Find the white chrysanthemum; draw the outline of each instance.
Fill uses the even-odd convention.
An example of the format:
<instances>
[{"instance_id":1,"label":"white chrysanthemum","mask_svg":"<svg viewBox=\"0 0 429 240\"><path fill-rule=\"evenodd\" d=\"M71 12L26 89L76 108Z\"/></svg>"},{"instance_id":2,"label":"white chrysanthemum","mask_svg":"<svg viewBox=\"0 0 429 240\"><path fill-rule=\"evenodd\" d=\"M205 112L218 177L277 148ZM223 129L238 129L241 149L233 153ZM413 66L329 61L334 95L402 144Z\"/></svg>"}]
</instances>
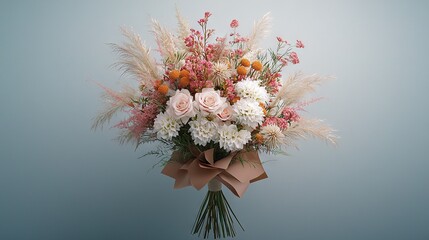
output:
<instances>
[{"instance_id":1,"label":"white chrysanthemum","mask_svg":"<svg viewBox=\"0 0 429 240\"><path fill-rule=\"evenodd\" d=\"M164 112L157 115L154 121L154 132L157 132L157 137L163 139L167 140L171 140L173 137L178 136L178 133L180 129L181 125L175 118Z\"/></svg>"},{"instance_id":2,"label":"white chrysanthemum","mask_svg":"<svg viewBox=\"0 0 429 240\"><path fill-rule=\"evenodd\" d=\"M264 143L270 150L275 148L281 145L284 141L285 136L284 135L281 130L277 125L267 125L262 127L260 132L264 140Z\"/></svg>"},{"instance_id":3,"label":"white chrysanthemum","mask_svg":"<svg viewBox=\"0 0 429 240\"><path fill-rule=\"evenodd\" d=\"M246 130L242 130L238 131L237 126L232 124L230 125L224 125L219 128L219 146L227 151L237 151L243 149L244 145L251 139L251 134L250 132Z\"/></svg>"},{"instance_id":4,"label":"white chrysanthemum","mask_svg":"<svg viewBox=\"0 0 429 240\"><path fill-rule=\"evenodd\" d=\"M209 142L212 141L217 142L218 138L218 134L217 130L218 128L218 124L212 121L210 121L203 117L199 117L195 120L189 122L190 127L189 131L195 143L196 144L204 146Z\"/></svg>"},{"instance_id":5,"label":"white chrysanthemum","mask_svg":"<svg viewBox=\"0 0 429 240\"><path fill-rule=\"evenodd\" d=\"M258 80L253 80L249 78L246 79L241 81L240 81L235 85L235 89L237 93L237 95L241 98L248 98L253 99L259 102L263 102L264 103L269 101L269 96L265 88L266 87L260 86L260 81Z\"/></svg>"},{"instance_id":6,"label":"white chrysanthemum","mask_svg":"<svg viewBox=\"0 0 429 240\"><path fill-rule=\"evenodd\" d=\"M217 62L213 64L211 77L214 84L217 86L221 85L225 80L231 76L231 70L229 69L227 64L222 62Z\"/></svg>"},{"instance_id":7,"label":"white chrysanthemum","mask_svg":"<svg viewBox=\"0 0 429 240\"><path fill-rule=\"evenodd\" d=\"M252 99L241 99L233 105L234 116L237 122L241 124L246 125L254 129L259 125L257 124L262 124L262 123L264 119L264 113L262 108L260 107L258 102Z\"/></svg>"}]
</instances>

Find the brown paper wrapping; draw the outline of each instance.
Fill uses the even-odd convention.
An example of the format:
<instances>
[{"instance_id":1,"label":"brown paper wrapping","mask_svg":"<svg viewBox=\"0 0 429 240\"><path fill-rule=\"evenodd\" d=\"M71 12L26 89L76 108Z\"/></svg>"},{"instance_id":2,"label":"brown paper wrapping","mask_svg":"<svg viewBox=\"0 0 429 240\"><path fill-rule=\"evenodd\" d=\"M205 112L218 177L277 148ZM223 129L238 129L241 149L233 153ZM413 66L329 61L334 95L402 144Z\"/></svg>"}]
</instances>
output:
<instances>
[{"instance_id":1,"label":"brown paper wrapping","mask_svg":"<svg viewBox=\"0 0 429 240\"><path fill-rule=\"evenodd\" d=\"M221 182L235 194L236 196L241 197L247 189L250 183L267 178L267 174L266 174L259 157L257 151L243 151L232 153L226 157L215 162L213 158L214 153L214 149L210 149L193 155L197 155L193 159L189 160L184 163L180 163L178 160L181 156L180 152L174 152L171 159L166 165L162 171L163 174L175 179L174 189L192 186L199 190L205 186L209 181L215 178Z\"/></svg>"}]
</instances>

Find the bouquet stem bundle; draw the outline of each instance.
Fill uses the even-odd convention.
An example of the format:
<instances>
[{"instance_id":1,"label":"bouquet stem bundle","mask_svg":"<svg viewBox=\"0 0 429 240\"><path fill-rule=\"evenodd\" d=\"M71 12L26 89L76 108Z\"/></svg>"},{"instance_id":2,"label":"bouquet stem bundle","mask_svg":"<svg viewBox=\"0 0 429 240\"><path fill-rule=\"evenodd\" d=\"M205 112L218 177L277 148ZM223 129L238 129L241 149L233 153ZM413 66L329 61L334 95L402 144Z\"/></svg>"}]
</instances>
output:
<instances>
[{"instance_id":1,"label":"bouquet stem bundle","mask_svg":"<svg viewBox=\"0 0 429 240\"><path fill-rule=\"evenodd\" d=\"M211 230L213 233L214 239L229 237L233 237L236 235L234 227L234 218L244 232L244 229L236 216L233 211L221 189L221 183L216 179L212 179L208 185L209 189L202 203L200 208L191 233L200 235L201 237L201 233L204 232L203 237L205 239L209 237Z\"/></svg>"}]
</instances>

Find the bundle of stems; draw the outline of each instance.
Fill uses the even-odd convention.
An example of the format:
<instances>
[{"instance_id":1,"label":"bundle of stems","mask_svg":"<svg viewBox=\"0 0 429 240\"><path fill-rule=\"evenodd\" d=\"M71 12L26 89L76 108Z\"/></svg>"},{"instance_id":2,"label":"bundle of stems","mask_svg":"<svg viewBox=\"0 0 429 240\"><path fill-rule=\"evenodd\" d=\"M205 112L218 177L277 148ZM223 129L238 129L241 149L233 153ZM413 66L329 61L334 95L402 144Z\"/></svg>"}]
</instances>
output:
<instances>
[{"instance_id":1,"label":"bundle of stems","mask_svg":"<svg viewBox=\"0 0 429 240\"><path fill-rule=\"evenodd\" d=\"M193 235L198 233L199 237L203 231L204 233L204 239L208 238L211 232L213 232L214 239L229 237L234 237L236 234L234 227L234 219L236 220L242 230L244 231L244 229L236 216L224 195L222 190L214 191L209 190L200 208L192 230Z\"/></svg>"}]
</instances>

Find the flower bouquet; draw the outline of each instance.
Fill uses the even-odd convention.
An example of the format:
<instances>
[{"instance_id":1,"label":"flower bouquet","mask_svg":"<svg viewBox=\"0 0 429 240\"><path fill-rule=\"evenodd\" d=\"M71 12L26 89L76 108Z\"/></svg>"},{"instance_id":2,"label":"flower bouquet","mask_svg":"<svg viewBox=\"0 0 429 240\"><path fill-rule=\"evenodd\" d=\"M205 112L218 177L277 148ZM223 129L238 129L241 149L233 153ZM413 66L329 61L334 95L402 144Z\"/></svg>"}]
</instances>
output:
<instances>
[{"instance_id":1,"label":"flower bouquet","mask_svg":"<svg viewBox=\"0 0 429 240\"><path fill-rule=\"evenodd\" d=\"M138 82L138 89L126 85L122 91L115 91L100 85L105 91L104 98L108 105L95 119L93 127L97 128L108 122L119 109L126 112L129 116L115 126L123 130L119 138L121 143L133 141L138 145L155 141L159 143L158 147L144 155L155 155L163 167L162 173L175 179L174 189L192 186L199 190L208 184L208 190L196 218L192 232L207 238L212 232L214 238L235 236L234 221L242 227L222 191L223 185L237 196L241 197L251 183L267 177L257 152L280 153L285 146L292 146L295 139L313 136L334 143L336 139L331 128L323 124L321 120L313 120L302 117L299 113L305 106L319 99L303 100L304 95L313 91L315 86L328 78L315 75L291 74L286 80L282 80L281 70L289 64L299 64L299 59L295 49L304 48L304 44L298 40L292 43L277 37L277 48L265 50L258 48L258 43L267 33L270 23L269 13L254 23L253 29L249 35L243 36L238 33L239 22L235 19L230 22L230 33L222 37L214 37L215 30L207 27L211 13L207 12L198 22L198 29L190 28L187 22L177 10L178 28L177 34L173 34L155 20L152 20L152 29L157 43L158 59L152 56L148 47L142 43L139 36L128 30L122 31L129 41L121 45L112 44L113 49L120 55L120 61L116 64L120 69L136 78Z\"/></svg>"}]
</instances>

